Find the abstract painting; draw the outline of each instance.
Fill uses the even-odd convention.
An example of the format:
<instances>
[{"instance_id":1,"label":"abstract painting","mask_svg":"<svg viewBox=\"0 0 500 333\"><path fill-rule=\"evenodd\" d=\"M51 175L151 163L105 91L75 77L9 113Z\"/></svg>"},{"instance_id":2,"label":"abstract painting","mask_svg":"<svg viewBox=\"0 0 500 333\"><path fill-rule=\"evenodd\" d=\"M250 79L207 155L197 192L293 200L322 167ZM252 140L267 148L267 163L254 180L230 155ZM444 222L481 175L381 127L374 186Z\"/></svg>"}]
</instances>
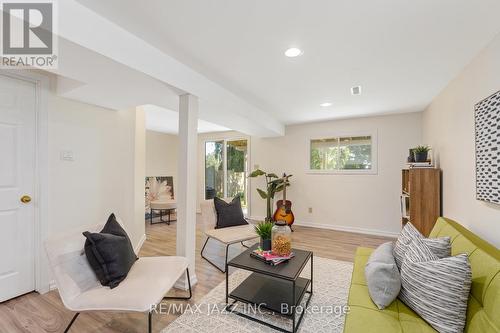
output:
<instances>
[{"instance_id":1,"label":"abstract painting","mask_svg":"<svg viewBox=\"0 0 500 333\"><path fill-rule=\"evenodd\" d=\"M174 193L173 176L151 176L145 178L145 207L146 219L150 213L150 202L156 200L161 200L165 201L174 200Z\"/></svg>"},{"instance_id":2,"label":"abstract painting","mask_svg":"<svg viewBox=\"0 0 500 333\"><path fill-rule=\"evenodd\" d=\"M475 137L476 159L476 198L483 201L500 204L500 191L499 187L500 183L499 178L500 172L499 155L500 151L499 147L500 141L500 90L475 105Z\"/></svg>"}]
</instances>

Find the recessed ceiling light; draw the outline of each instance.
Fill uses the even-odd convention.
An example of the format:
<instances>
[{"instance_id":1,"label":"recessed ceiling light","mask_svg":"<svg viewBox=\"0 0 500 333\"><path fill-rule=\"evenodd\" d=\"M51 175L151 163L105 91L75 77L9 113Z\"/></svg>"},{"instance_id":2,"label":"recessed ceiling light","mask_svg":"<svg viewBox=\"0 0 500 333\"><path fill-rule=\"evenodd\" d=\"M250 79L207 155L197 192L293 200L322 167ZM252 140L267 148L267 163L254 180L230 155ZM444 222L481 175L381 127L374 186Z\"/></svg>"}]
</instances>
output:
<instances>
[{"instance_id":1,"label":"recessed ceiling light","mask_svg":"<svg viewBox=\"0 0 500 333\"><path fill-rule=\"evenodd\" d=\"M332 106L332 103L330 102L323 102L325 103L321 103L320 106L323 107L328 107Z\"/></svg>"},{"instance_id":2,"label":"recessed ceiling light","mask_svg":"<svg viewBox=\"0 0 500 333\"><path fill-rule=\"evenodd\" d=\"M362 90L361 86L355 86L351 88L351 94L354 95L360 95Z\"/></svg>"},{"instance_id":3,"label":"recessed ceiling light","mask_svg":"<svg viewBox=\"0 0 500 333\"><path fill-rule=\"evenodd\" d=\"M303 54L303 51L297 48L293 47L291 48L290 48L285 51L285 55L288 57L295 57L299 56Z\"/></svg>"}]
</instances>

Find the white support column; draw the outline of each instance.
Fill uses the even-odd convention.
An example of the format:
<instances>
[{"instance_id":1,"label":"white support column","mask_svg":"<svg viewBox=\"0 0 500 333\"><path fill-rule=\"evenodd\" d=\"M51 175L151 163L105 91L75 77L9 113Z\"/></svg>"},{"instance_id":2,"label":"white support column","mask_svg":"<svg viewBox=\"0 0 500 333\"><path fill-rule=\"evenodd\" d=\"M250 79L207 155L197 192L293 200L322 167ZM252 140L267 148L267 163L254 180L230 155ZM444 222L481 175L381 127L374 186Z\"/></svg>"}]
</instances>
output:
<instances>
[{"instance_id":1,"label":"white support column","mask_svg":"<svg viewBox=\"0 0 500 333\"><path fill-rule=\"evenodd\" d=\"M198 97L188 94L180 95L179 104L179 139L178 172L177 209L178 213L177 222L176 249L177 255L187 257L190 263L189 268L192 286L196 283L195 264L196 236L196 212L197 190L197 145L198 101ZM187 280L181 279L177 285L178 287L187 289Z\"/></svg>"}]
</instances>

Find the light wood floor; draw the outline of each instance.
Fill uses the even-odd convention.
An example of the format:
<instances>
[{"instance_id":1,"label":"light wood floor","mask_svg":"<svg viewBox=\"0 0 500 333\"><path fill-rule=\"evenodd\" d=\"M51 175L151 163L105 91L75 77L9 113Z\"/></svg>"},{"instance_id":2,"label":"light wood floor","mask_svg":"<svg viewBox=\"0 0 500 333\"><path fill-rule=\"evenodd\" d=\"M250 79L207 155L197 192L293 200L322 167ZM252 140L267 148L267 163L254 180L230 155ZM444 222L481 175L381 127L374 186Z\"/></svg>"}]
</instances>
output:
<instances>
[{"instance_id":1,"label":"light wood floor","mask_svg":"<svg viewBox=\"0 0 500 333\"><path fill-rule=\"evenodd\" d=\"M71 319L74 313L65 309L56 290L43 295L36 293L27 294L0 304L0 333L31 332L62 332ZM353 261L355 250L358 246L375 247L389 239L387 238L296 226L293 235L293 247L312 250L316 256L347 261ZM101 333L120 332L147 332L147 315L140 313L88 312L80 315L69 332L97 332ZM146 227L147 239L140 252L140 256L175 255L175 242L176 222L169 226L165 224L158 224L150 226L147 222ZM193 297L190 302L195 303L223 280L225 276L200 257L199 253L205 240L203 234L204 226L198 221L197 230L197 245L196 274L198 278L198 284L193 287ZM158 332L176 318L179 314L171 315L153 315L153 331ZM207 256L222 259L218 262L222 264L223 247L210 241L206 250ZM230 253L230 257L243 249L240 245L234 245Z\"/></svg>"}]
</instances>

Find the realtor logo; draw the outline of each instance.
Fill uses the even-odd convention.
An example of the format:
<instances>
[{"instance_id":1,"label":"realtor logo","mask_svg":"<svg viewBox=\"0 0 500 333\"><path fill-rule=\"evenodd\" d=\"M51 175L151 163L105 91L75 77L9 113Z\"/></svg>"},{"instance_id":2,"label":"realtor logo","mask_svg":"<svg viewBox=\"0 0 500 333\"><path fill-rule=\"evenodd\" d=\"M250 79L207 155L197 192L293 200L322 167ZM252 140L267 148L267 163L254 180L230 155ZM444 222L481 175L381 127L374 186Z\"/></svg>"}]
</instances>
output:
<instances>
[{"instance_id":1,"label":"realtor logo","mask_svg":"<svg viewBox=\"0 0 500 333\"><path fill-rule=\"evenodd\" d=\"M1 1L2 19L1 66L12 68L35 67L52 69L57 67L57 37L55 34L55 4L52 0L24 2L17 0L12 0L8 1Z\"/></svg>"}]
</instances>

